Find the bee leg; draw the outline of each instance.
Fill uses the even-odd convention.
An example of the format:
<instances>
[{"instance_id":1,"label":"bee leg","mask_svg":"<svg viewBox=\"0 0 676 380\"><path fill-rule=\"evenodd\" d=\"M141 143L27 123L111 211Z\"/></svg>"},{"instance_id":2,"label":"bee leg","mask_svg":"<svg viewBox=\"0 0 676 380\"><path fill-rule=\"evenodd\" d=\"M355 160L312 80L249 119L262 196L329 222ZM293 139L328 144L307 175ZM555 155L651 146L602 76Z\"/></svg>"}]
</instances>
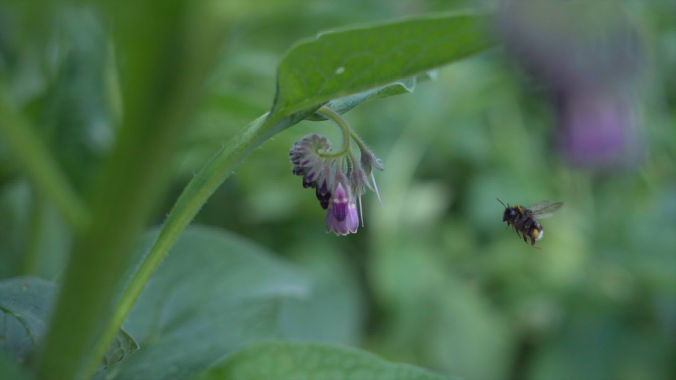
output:
<instances>
[{"instance_id":1,"label":"bee leg","mask_svg":"<svg viewBox=\"0 0 676 380\"><path fill-rule=\"evenodd\" d=\"M527 236L524 232L523 236L524 242L528 243L527 242Z\"/></svg>"},{"instance_id":2,"label":"bee leg","mask_svg":"<svg viewBox=\"0 0 676 380\"><path fill-rule=\"evenodd\" d=\"M532 235L530 236L531 246L534 246L535 242L535 240Z\"/></svg>"}]
</instances>

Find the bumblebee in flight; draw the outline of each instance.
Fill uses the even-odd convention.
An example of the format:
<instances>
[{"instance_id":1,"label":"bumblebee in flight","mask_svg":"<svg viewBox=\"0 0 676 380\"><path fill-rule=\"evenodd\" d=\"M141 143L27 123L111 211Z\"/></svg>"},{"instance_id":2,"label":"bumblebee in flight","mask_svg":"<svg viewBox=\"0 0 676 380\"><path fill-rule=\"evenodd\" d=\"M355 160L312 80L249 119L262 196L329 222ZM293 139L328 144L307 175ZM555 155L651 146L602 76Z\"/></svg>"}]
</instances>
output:
<instances>
[{"instance_id":1,"label":"bumblebee in flight","mask_svg":"<svg viewBox=\"0 0 676 380\"><path fill-rule=\"evenodd\" d=\"M547 200L539 202L527 207L517 205L511 206L497 199L505 208L502 220L514 229L519 236L523 236L524 242L528 243L528 238L533 247L535 242L543 237L544 232L541 224L534 218L548 218L563 205L563 202L552 203Z\"/></svg>"}]
</instances>

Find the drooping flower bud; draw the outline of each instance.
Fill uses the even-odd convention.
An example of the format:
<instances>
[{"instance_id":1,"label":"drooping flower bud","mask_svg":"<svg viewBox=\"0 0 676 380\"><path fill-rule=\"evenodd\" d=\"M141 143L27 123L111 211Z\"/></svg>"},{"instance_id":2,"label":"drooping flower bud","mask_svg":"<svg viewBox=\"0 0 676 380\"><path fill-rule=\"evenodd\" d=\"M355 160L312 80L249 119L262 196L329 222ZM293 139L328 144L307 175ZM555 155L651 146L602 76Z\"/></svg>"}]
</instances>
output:
<instances>
[{"instance_id":1,"label":"drooping flower bud","mask_svg":"<svg viewBox=\"0 0 676 380\"><path fill-rule=\"evenodd\" d=\"M381 171L385 169L382 163L370 150L366 149L362 149L361 152L360 161L363 169L367 176L372 173L372 168L374 167Z\"/></svg>"},{"instance_id":2,"label":"drooping flower bud","mask_svg":"<svg viewBox=\"0 0 676 380\"><path fill-rule=\"evenodd\" d=\"M321 189L322 197L328 193L328 186L330 182L331 168L330 164L321 155L321 153L331 151L331 145L326 137L314 134L305 137L295 143L289 154L293 166L293 174L303 176L302 184L304 188L316 188ZM322 199L318 197L321 205L325 208ZM318 188L316 184L320 184Z\"/></svg>"},{"instance_id":3,"label":"drooping flower bud","mask_svg":"<svg viewBox=\"0 0 676 380\"><path fill-rule=\"evenodd\" d=\"M380 160L368 149L362 149L361 154L360 161L364 171L366 180L364 181L368 188L375 192L382 206L382 202L372 169L374 167L380 171L384 170L384 166ZM370 176L371 181L370 182L366 176Z\"/></svg>"},{"instance_id":4,"label":"drooping flower bud","mask_svg":"<svg viewBox=\"0 0 676 380\"><path fill-rule=\"evenodd\" d=\"M331 193L327 191L322 192L322 191L318 186L316 189L316 196L320 203L320 205L323 209L327 209L331 198Z\"/></svg>"}]
</instances>

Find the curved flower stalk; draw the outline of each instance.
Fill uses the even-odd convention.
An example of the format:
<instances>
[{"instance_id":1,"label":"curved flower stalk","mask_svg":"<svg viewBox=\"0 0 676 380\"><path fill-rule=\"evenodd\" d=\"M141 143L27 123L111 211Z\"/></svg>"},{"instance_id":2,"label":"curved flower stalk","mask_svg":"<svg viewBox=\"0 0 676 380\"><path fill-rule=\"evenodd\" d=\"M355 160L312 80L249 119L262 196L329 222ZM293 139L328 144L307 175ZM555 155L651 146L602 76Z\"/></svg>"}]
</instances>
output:
<instances>
[{"instance_id":1,"label":"curved flower stalk","mask_svg":"<svg viewBox=\"0 0 676 380\"><path fill-rule=\"evenodd\" d=\"M372 169L383 170L383 165L337 113L323 106L318 112L336 121L343 131L343 145L340 150L334 151L329 140L324 136L314 134L306 136L297 141L292 148L289 155L293 168L293 174L303 177L302 184L304 188L314 188L316 196L321 207L327 211L326 220L327 231L340 235L345 235L358 232L360 218L363 227L363 215L361 211L361 197L368 188L375 192L380 198ZM357 143L361 155L358 161L350 148L350 144L353 138ZM357 199L359 203L359 213L357 209Z\"/></svg>"}]
</instances>

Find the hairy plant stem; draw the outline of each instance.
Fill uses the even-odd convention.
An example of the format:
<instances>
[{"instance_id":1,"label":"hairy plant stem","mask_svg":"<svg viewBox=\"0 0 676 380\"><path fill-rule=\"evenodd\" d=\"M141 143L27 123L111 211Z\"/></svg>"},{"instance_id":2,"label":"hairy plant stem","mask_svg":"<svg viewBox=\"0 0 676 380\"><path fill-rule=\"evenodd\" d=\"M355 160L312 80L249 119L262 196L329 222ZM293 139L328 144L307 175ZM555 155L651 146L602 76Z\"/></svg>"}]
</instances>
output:
<instances>
[{"instance_id":1,"label":"hairy plant stem","mask_svg":"<svg viewBox=\"0 0 676 380\"><path fill-rule=\"evenodd\" d=\"M318 154L322 157L330 158L335 157L340 157L344 156L348 152L350 152L351 135L356 135L352 130L347 122L343 119L341 115L336 112L325 106L323 106L315 112L335 122L340 128L342 132L343 136L342 145L341 149L334 152L328 152L324 153L320 152Z\"/></svg>"},{"instance_id":2,"label":"hairy plant stem","mask_svg":"<svg viewBox=\"0 0 676 380\"><path fill-rule=\"evenodd\" d=\"M361 151L365 151L368 152L369 150L365 143L360 136L353 131L351 131L351 135L353 139L354 139L358 146Z\"/></svg>"},{"instance_id":3,"label":"hairy plant stem","mask_svg":"<svg viewBox=\"0 0 676 380\"><path fill-rule=\"evenodd\" d=\"M232 140L229 144L221 148L200 170L187 185L177 200L164 223L155 242L144 258L139 268L135 273L117 302L112 320L105 329L103 336L94 348L97 357L102 356L127 316L151 275L181 234L213 193L230 175L236 165L259 145L273 135L287 126L288 122L278 117L271 119L265 114L252 122L237 135Z\"/></svg>"}]
</instances>

